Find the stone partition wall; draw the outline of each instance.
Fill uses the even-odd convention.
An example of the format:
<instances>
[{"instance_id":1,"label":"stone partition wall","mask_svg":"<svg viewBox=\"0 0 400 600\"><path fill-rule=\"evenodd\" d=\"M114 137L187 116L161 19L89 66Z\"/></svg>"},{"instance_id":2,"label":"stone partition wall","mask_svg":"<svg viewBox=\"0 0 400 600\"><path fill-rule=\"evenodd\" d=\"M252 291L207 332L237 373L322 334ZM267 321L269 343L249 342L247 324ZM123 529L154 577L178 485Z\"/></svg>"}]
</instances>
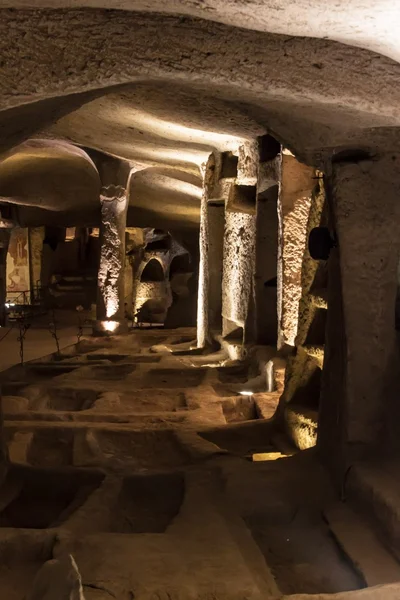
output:
<instances>
[{"instance_id":1,"label":"stone partition wall","mask_svg":"<svg viewBox=\"0 0 400 600\"><path fill-rule=\"evenodd\" d=\"M256 333L255 337L258 344L270 345L276 347L277 343L278 324L277 317L277 274L278 252L278 232L279 228L278 211L278 202L280 186L282 156L280 150L280 146L277 142L274 152L279 152L275 157L260 163L257 194L256 217L256 231L254 287L256 314Z\"/></svg>"},{"instance_id":2,"label":"stone partition wall","mask_svg":"<svg viewBox=\"0 0 400 600\"><path fill-rule=\"evenodd\" d=\"M209 201L207 206L208 214L209 240L209 247L208 251L209 261L209 296L208 300L209 318L209 325L213 332L222 333L222 292L224 239L225 217L225 207L224 203Z\"/></svg>"},{"instance_id":3,"label":"stone partition wall","mask_svg":"<svg viewBox=\"0 0 400 600\"><path fill-rule=\"evenodd\" d=\"M276 346L278 326L277 315L277 265L278 243L278 215L277 206L279 191L279 185L275 185L257 198L256 225L255 268L255 279L254 283L255 289L256 315L256 343Z\"/></svg>"},{"instance_id":4,"label":"stone partition wall","mask_svg":"<svg viewBox=\"0 0 400 600\"><path fill-rule=\"evenodd\" d=\"M324 460L342 478L353 461L370 456L375 458L385 452L391 455L398 452L400 444L399 427L399 352L395 328L395 310L397 287L397 269L400 252L400 158L396 155L387 155L374 159L338 157L332 166L332 175L329 179L332 210L331 221L337 237L338 246L331 251L329 262L329 306L326 351L323 375L319 432L319 447Z\"/></svg>"},{"instance_id":5,"label":"stone partition wall","mask_svg":"<svg viewBox=\"0 0 400 600\"><path fill-rule=\"evenodd\" d=\"M279 411L284 420L285 428L295 445L300 449L306 449L315 445L317 440L317 430L321 377L323 363L327 298L327 266L325 262L311 259L307 244L305 244L301 261L300 280L300 296L296 301L298 314L292 314L296 317L297 329L294 347L288 357L284 390L281 397ZM311 229L320 225L325 213L325 192L322 176L317 173L317 178L313 179L314 187L310 197L309 210L304 235L307 242Z\"/></svg>"}]
</instances>

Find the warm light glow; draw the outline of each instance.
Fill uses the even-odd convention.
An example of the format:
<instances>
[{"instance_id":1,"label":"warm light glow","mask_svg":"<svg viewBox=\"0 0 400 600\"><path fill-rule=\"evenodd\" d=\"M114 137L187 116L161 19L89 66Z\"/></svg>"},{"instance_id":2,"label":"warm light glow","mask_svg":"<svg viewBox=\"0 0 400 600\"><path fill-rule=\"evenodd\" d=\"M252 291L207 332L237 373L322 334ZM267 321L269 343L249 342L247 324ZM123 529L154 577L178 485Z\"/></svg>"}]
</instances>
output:
<instances>
[{"instance_id":1,"label":"warm light glow","mask_svg":"<svg viewBox=\"0 0 400 600\"><path fill-rule=\"evenodd\" d=\"M117 290L109 290L109 297L107 298L106 305L106 315L108 318L113 316L114 315L115 315L118 310L118 294Z\"/></svg>"},{"instance_id":2,"label":"warm light glow","mask_svg":"<svg viewBox=\"0 0 400 600\"><path fill-rule=\"evenodd\" d=\"M256 453L252 455L252 461L255 462L261 462L275 460L288 457L286 456L288 455L282 454L283 453L277 451L277 452L260 453Z\"/></svg>"},{"instance_id":3,"label":"warm light glow","mask_svg":"<svg viewBox=\"0 0 400 600\"><path fill-rule=\"evenodd\" d=\"M115 150L122 151L131 159L136 161L141 160L146 162L146 166L150 163L158 164L162 163L170 166L179 165L181 170L192 171L195 169L189 169L189 165L196 165L196 170L207 158L209 154L209 150L198 150L186 148L169 146L163 146L147 143L143 143L135 147L133 152L131 143L127 143L119 142L116 146Z\"/></svg>"},{"instance_id":4,"label":"warm light glow","mask_svg":"<svg viewBox=\"0 0 400 600\"><path fill-rule=\"evenodd\" d=\"M237 137L230 134L195 128L183 125L179 123L166 120L127 104L121 108L117 108L113 115L114 120L118 120L123 126L129 126L141 130L145 130L147 133L181 143L196 144L201 144L217 148L222 151L227 150L237 149L242 140Z\"/></svg>"},{"instance_id":5,"label":"warm light glow","mask_svg":"<svg viewBox=\"0 0 400 600\"><path fill-rule=\"evenodd\" d=\"M143 181L146 185L146 186L157 191L164 190L170 191L183 194L199 200L201 199L203 192L202 187L175 177L154 173L154 171L149 171L147 176Z\"/></svg>"},{"instance_id":6,"label":"warm light glow","mask_svg":"<svg viewBox=\"0 0 400 600\"><path fill-rule=\"evenodd\" d=\"M114 332L117 328L119 323L117 322L119 321L103 321L102 324L103 329L108 332Z\"/></svg>"},{"instance_id":7,"label":"warm light glow","mask_svg":"<svg viewBox=\"0 0 400 600\"><path fill-rule=\"evenodd\" d=\"M66 230L65 241L68 242L74 241L76 236L76 227L67 227Z\"/></svg>"},{"instance_id":8,"label":"warm light glow","mask_svg":"<svg viewBox=\"0 0 400 600\"><path fill-rule=\"evenodd\" d=\"M239 394L243 396L252 396L253 394L253 392L251 391L240 391Z\"/></svg>"}]
</instances>

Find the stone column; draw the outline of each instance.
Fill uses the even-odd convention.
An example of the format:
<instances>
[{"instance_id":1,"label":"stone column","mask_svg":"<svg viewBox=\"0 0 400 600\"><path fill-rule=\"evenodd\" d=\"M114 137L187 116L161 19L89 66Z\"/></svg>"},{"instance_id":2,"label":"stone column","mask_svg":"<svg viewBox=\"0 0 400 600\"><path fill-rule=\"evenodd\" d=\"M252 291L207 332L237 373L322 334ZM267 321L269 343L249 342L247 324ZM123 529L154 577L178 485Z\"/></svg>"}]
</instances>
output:
<instances>
[{"instance_id":1,"label":"stone column","mask_svg":"<svg viewBox=\"0 0 400 600\"><path fill-rule=\"evenodd\" d=\"M124 323L124 279L125 257L125 231L128 202L126 188L119 185L110 185L102 188L100 198L101 205L100 252L100 262L98 274L97 319L98 330L107 333L115 333L121 330Z\"/></svg>"},{"instance_id":2,"label":"stone column","mask_svg":"<svg viewBox=\"0 0 400 600\"><path fill-rule=\"evenodd\" d=\"M255 260L256 216L257 186L259 162L258 142L244 144L239 149L238 167L236 181L230 188L226 209L225 220L222 298L223 336L229 343L231 358L241 358L244 351L244 343L255 340L255 308L254 285Z\"/></svg>"},{"instance_id":3,"label":"stone column","mask_svg":"<svg viewBox=\"0 0 400 600\"><path fill-rule=\"evenodd\" d=\"M256 314L256 342L260 344L276 346L278 329L277 320L277 296L278 232L279 227L278 218L278 202L281 174L281 156L280 151L275 158L260 163L260 168L257 193L256 220L255 272L254 279Z\"/></svg>"},{"instance_id":4,"label":"stone column","mask_svg":"<svg viewBox=\"0 0 400 600\"><path fill-rule=\"evenodd\" d=\"M100 194L101 214L100 243L100 261L98 273L97 318L94 329L96 333L105 334L114 334L122 332L126 325L124 312L125 296L124 274L125 270L125 237L128 203L129 186L131 171L129 165L118 160L108 159L100 163L99 170L102 186Z\"/></svg>"},{"instance_id":5,"label":"stone column","mask_svg":"<svg viewBox=\"0 0 400 600\"><path fill-rule=\"evenodd\" d=\"M214 178L215 170L215 157L211 154L206 164L202 166L201 172L203 181L203 189L201 201L200 214L199 249L199 267L198 290L197 321L197 346L202 349L210 342L209 317L209 235L208 208L208 202L210 185Z\"/></svg>"},{"instance_id":6,"label":"stone column","mask_svg":"<svg viewBox=\"0 0 400 600\"><path fill-rule=\"evenodd\" d=\"M302 263L307 240L307 225L311 204L312 192L315 185L315 169L301 163L292 155L284 150L282 158L282 177L278 205L279 227L278 266L278 347L285 345L294 346L297 333L300 297L302 290L301 283Z\"/></svg>"},{"instance_id":7,"label":"stone column","mask_svg":"<svg viewBox=\"0 0 400 600\"><path fill-rule=\"evenodd\" d=\"M398 267L400 251L400 157L385 156L375 160L346 160L335 162L330 180L332 223L336 232L338 246L331 251L329 263L328 321L322 387L318 444L325 460L343 475L353 461L389 447L392 452L399 449L399 360L395 329L395 309Z\"/></svg>"},{"instance_id":8,"label":"stone column","mask_svg":"<svg viewBox=\"0 0 400 600\"><path fill-rule=\"evenodd\" d=\"M208 215L209 239L208 255L209 269L209 296L208 301L209 323L210 328L218 333L222 333L222 293L223 259L224 228L225 220L225 204L214 200L210 200L207 207Z\"/></svg>"},{"instance_id":9,"label":"stone column","mask_svg":"<svg viewBox=\"0 0 400 600\"><path fill-rule=\"evenodd\" d=\"M6 228L0 228L0 326L4 326L6 323L6 314L5 305L7 294L7 282L6 278L7 272L7 256L8 248L10 237L10 229Z\"/></svg>"}]
</instances>

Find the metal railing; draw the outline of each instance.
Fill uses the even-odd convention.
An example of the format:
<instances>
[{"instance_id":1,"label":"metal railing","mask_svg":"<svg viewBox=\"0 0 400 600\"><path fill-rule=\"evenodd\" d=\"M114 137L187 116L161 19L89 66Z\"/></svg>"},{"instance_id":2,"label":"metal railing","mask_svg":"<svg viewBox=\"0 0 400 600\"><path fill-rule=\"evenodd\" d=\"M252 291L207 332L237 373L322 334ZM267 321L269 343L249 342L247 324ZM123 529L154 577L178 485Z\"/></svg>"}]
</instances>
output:
<instances>
[{"instance_id":1,"label":"metal railing","mask_svg":"<svg viewBox=\"0 0 400 600\"><path fill-rule=\"evenodd\" d=\"M46 310L45 305L45 289L38 283L28 290L12 292L8 291L5 304L6 313L9 320L15 320L28 315L32 317L39 314L45 314Z\"/></svg>"}]
</instances>

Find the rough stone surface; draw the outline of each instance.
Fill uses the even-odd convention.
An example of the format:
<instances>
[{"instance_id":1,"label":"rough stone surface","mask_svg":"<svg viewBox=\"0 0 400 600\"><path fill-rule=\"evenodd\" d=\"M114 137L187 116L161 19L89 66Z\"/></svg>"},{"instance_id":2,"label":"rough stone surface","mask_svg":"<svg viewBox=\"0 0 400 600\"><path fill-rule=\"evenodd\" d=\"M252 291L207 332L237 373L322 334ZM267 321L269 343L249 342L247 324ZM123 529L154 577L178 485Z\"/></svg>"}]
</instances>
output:
<instances>
[{"instance_id":1,"label":"rough stone surface","mask_svg":"<svg viewBox=\"0 0 400 600\"><path fill-rule=\"evenodd\" d=\"M391 584L381 585L353 591L334 594L317 594L318 600L396 600L400 592L400 587L398 583L393 583ZM291 598L294 600L311 600L316 596L307 594L294 594L290 596L284 596L285 599Z\"/></svg>"},{"instance_id":2,"label":"rough stone surface","mask_svg":"<svg viewBox=\"0 0 400 600\"><path fill-rule=\"evenodd\" d=\"M279 346L286 344L294 346L297 333L299 312L299 306L302 290L301 282L303 258L306 247L307 226L313 188L315 187L314 170L300 163L294 157L284 153L282 159L282 180L279 198L279 223L278 290Z\"/></svg>"},{"instance_id":3,"label":"rough stone surface","mask_svg":"<svg viewBox=\"0 0 400 600\"><path fill-rule=\"evenodd\" d=\"M301 0L301 2L266 2L261 5L254 0L240 3L240 16L235 4L210 0L199 2L195 0L174 0L149 2L149 0L113 0L107 3L103 0L40 0L36 3L32 0L1 0L0 6L37 8L38 6L53 7L103 7L127 10L175 13L189 15L256 30L311 37L322 37L370 49L395 58L399 57L398 45L393 24L399 16L399 8L395 5L377 4L367 0L359 0L349 3L341 0L331 9L329 22L326 21L325 4L319 0Z\"/></svg>"},{"instance_id":4,"label":"rough stone surface","mask_svg":"<svg viewBox=\"0 0 400 600\"><path fill-rule=\"evenodd\" d=\"M256 338L258 343L276 346L278 330L277 307L277 277L278 255L278 204L281 164L281 154L276 159L260 165L256 211L256 224L255 273L254 280L256 311Z\"/></svg>"},{"instance_id":5,"label":"rough stone surface","mask_svg":"<svg viewBox=\"0 0 400 600\"><path fill-rule=\"evenodd\" d=\"M102 222L101 235L100 263L98 277L98 287L101 299L98 308L97 319L104 318L115 321L123 318L124 302L124 279L125 257L125 233L127 202L125 189L114 187L102 188L101 199Z\"/></svg>"},{"instance_id":6,"label":"rough stone surface","mask_svg":"<svg viewBox=\"0 0 400 600\"><path fill-rule=\"evenodd\" d=\"M270 128L280 139L300 154L309 155L323 151L327 146L360 143L377 145L384 148L384 135L396 145L396 137L381 127L398 126L398 91L393 83L398 75L398 65L389 59L369 52L325 40L290 37L246 30L198 19L102 10L21 10L15 12L4 10L1 21L3 51L7 66L3 75L4 84L1 105L6 109L30 103L77 93L93 93L116 85L151 79L172 81L176 84L189 84L220 97L252 105L254 114L259 122L270 123ZM54 63L52 70L47 67L50 55ZM11 137L16 133L9 124ZM152 41L151 49L147 44L150 37ZM307 149L302 143L307 138ZM346 66L344 78L343 62Z\"/></svg>"},{"instance_id":7,"label":"rough stone surface","mask_svg":"<svg viewBox=\"0 0 400 600\"><path fill-rule=\"evenodd\" d=\"M231 211L227 211L225 221L224 252L223 287L223 297L222 314L224 318L234 323L239 327L244 328L248 317L249 305L252 301L255 245L255 216Z\"/></svg>"},{"instance_id":8,"label":"rough stone surface","mask_svg":"<svg viewBox=\"0 0 400 600\"><path fill-rule=\"evenodd\" d=\"M286 418L287 430L296 447L300 450L305 450L314 447L317 442L317 429L318 413L309 409L299 407L299 406L288 405L286 409Z\"/></svg>"},{"instance_id":9,"label":"rough stone surface","mask_svg":"<svg viewBox=\"0 0 400 600\"><path fill-rule=\"evenodd\" d=\"M258 146L246 144L239 148L238 167L238 174L234 185L251 185L255 188L254 205L250 211L239 211L234 207L229 207L229 200L226 206L223 259L223 281L222 300L223 336L234 334L235 328L242 329L242 342L254 341L256 334L256 314L254 280L255 271L256 223L256 205L257 197L256 190L259 168L259 159Z\"/></svg>"},{"instance_id":10,"label":"rough stone surface","mask_svg":"<svg viewBox=\"0 0 400 600\"><path fill-rule=\"evenodd\" d=\"M352 457L376 451L376 446L397 447L398 436L394 434L393 425L396 421L398 353L395 335L394 320L397 283L397 269L400 252L399 242L398 157L394 155L380 159L338 163L333 165L332 192L334 203L334 221L339 247L333 250L329 278L328 317L326 361L330 368L324 370L320 424L321 448L327 460L333 442L340 456L342 448L342 469Z\"/></svg>"},{"instance_id":11,"label":"rough stone surface","mask_svg":"<svg viewBox=\"0 0 400 600\"><path fill-rule=\"evenodd\" d=\"M85 600L82 587L81 577L74 559L72 555L66 555L61 558L50 560L44 564L37 574L30 593L27 600Z\"/></svg>"}]
</instances>

